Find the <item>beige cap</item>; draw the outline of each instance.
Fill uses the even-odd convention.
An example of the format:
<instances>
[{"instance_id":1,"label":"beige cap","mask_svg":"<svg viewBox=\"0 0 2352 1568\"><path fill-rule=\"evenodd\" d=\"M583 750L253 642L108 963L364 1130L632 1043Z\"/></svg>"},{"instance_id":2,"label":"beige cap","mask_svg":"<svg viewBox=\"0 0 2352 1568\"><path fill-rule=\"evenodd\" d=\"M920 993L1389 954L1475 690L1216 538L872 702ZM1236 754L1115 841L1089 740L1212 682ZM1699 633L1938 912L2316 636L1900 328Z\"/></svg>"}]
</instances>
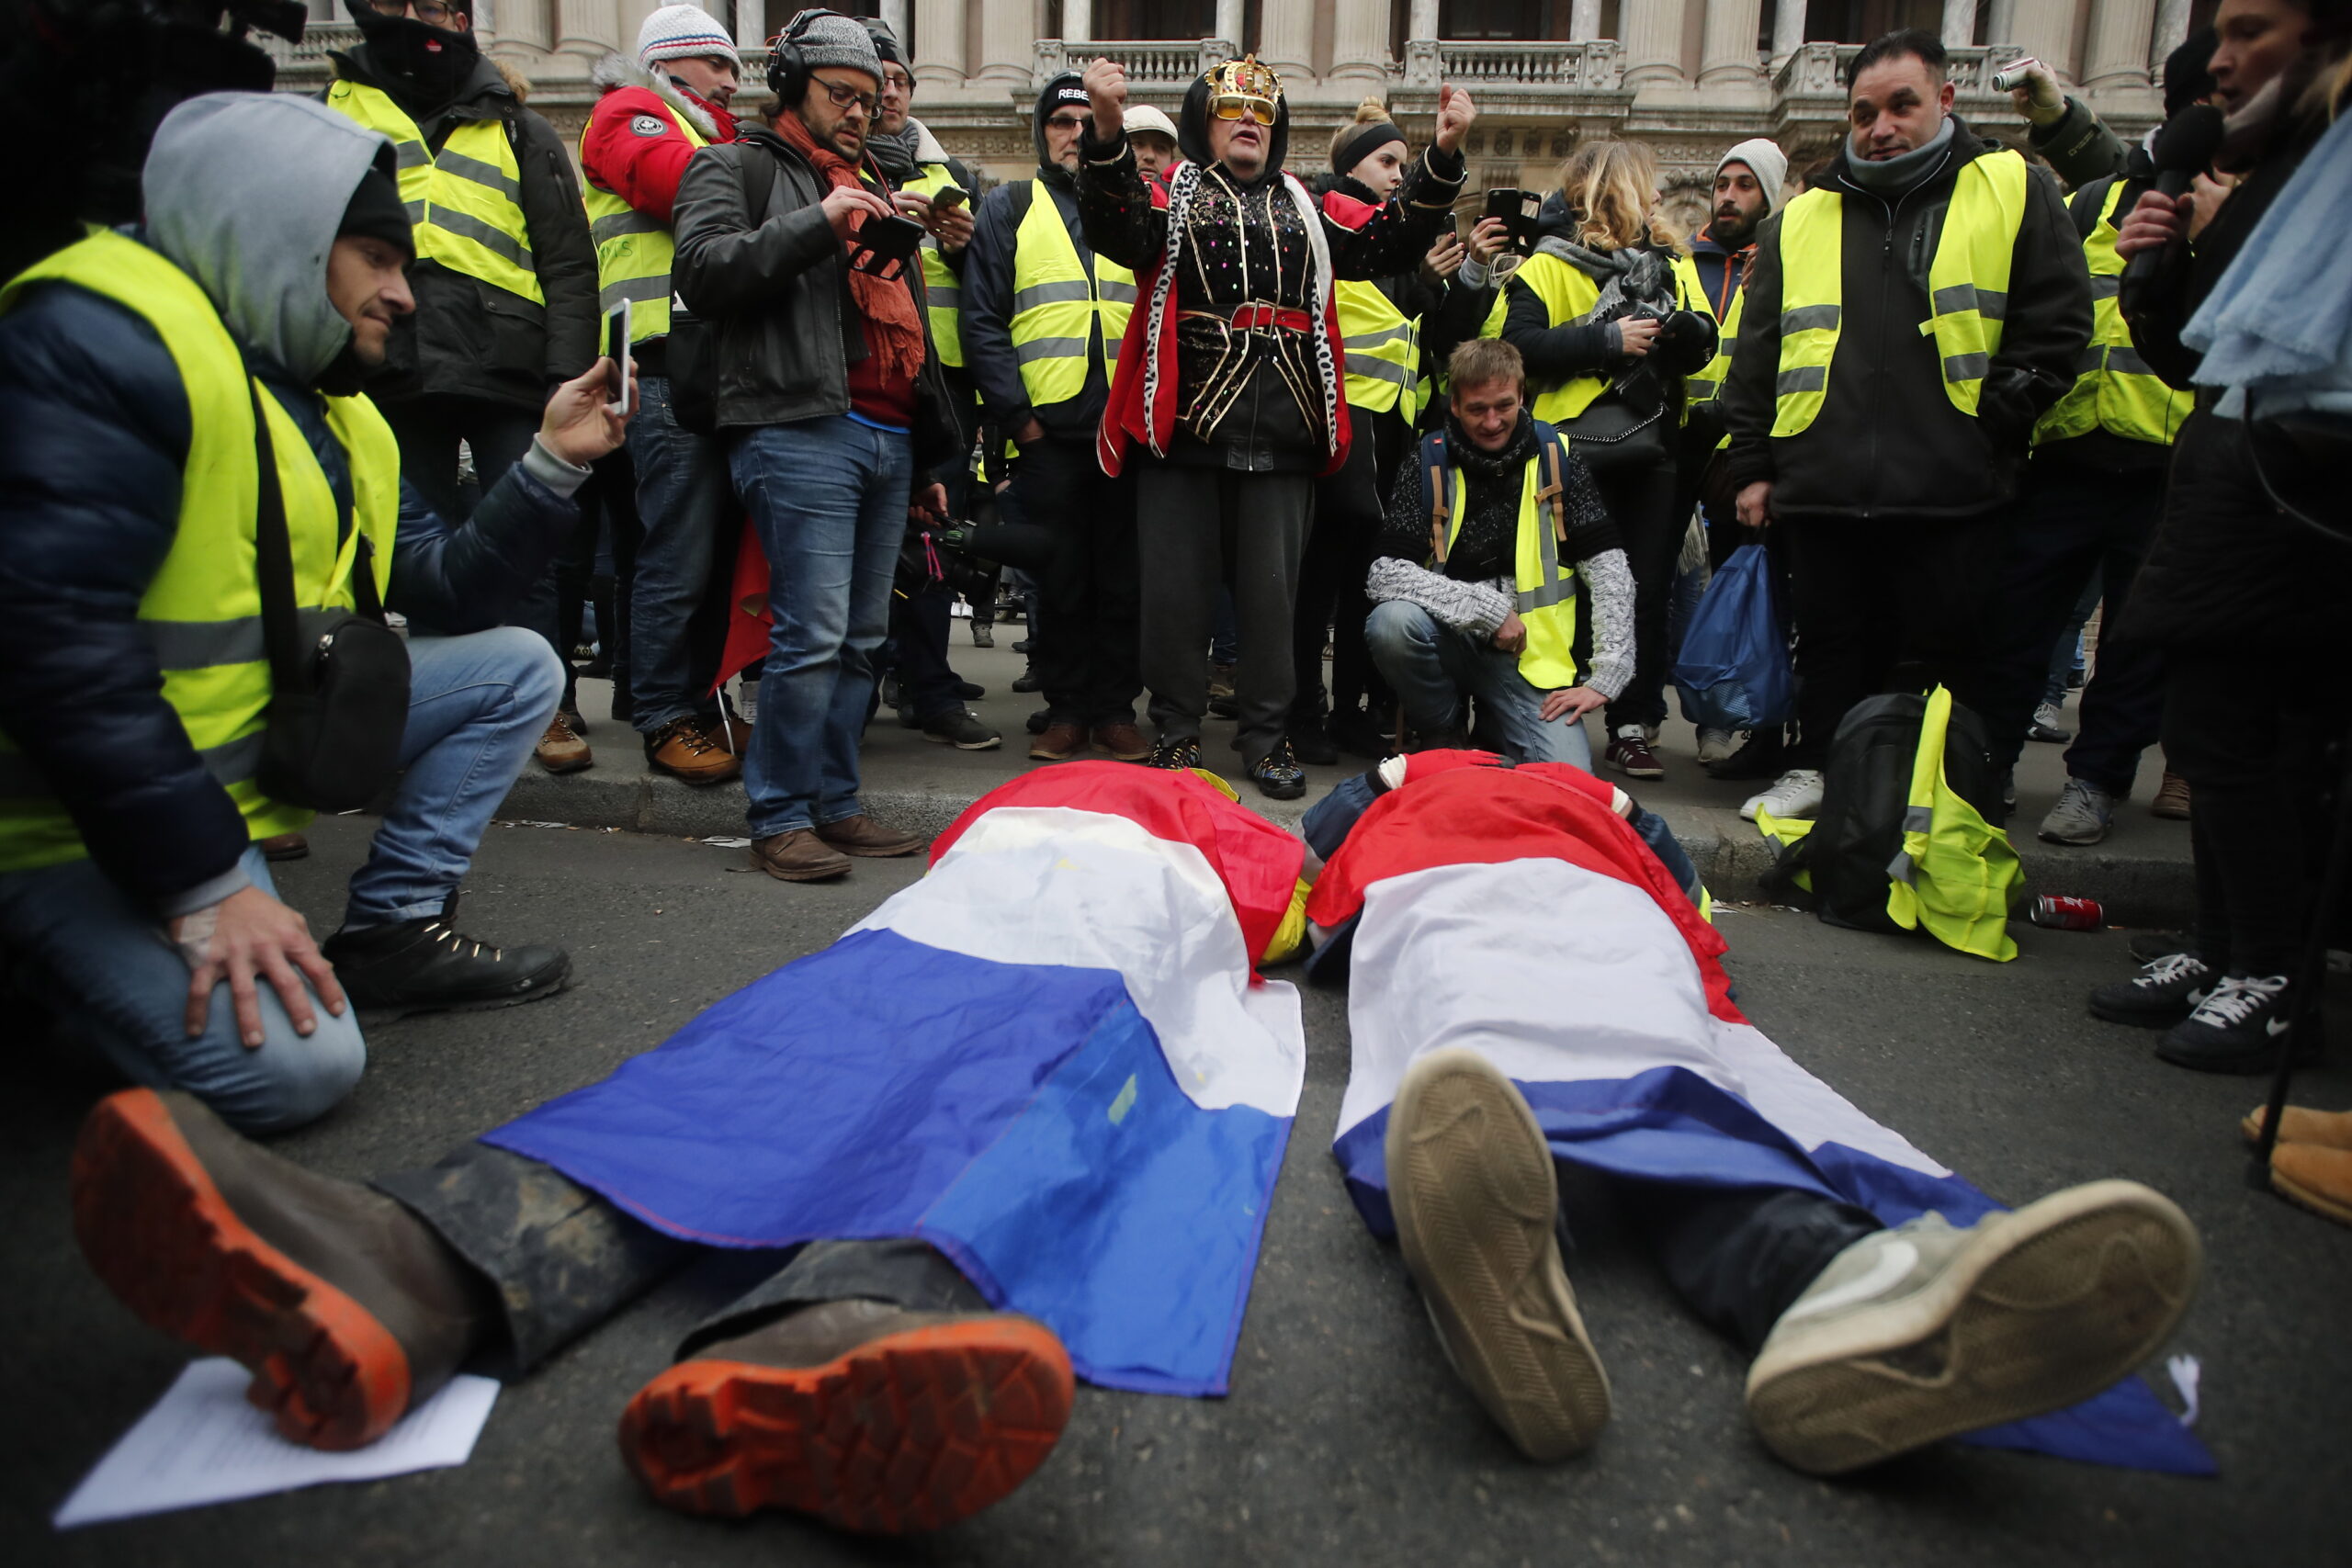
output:
<instances>
[{"instance_id":1,"label":"beige cap","mask_svg":"<svg viewBox=\"0 0 2352 1568\"><path fill-rule=\"evenodd\" d=\"M1164 112L1149 105L1131 104L1125 107L1124 123L1125 131L1131 134L1139 131L1155 132L1164 136L1173 144L1178 141L1177 128Z\"/></svg>"}]
</instances>

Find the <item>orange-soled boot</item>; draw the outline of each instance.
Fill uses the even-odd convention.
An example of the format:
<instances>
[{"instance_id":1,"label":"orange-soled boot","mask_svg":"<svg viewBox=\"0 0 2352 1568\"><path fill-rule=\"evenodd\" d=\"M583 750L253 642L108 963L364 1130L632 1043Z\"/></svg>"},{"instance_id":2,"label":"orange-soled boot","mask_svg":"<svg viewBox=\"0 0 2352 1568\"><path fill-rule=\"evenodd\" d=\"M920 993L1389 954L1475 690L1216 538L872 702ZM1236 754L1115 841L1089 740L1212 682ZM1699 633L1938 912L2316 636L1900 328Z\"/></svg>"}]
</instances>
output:
<instances>
[{"instance_id":1,"label":"orange-soled boot","mask_svg":"<svg viewBox=\"0 0 2352 1568\"><path fill-rule=\"evenodd\" d=\"M2274 1147L2270 1166L2272 1190L2293 1203L2344 1225L2352 1226L2352 1150L2283 1141Z\"/></svg>"},{"instance_id":2,"label":"orange-soled boot","mask_svg":"<svg viewBox=\"0 0 2352 1568\"><path fill-rule=\"evenodd\" d=\"M2278 1141L2352 1152L2352 1111L2326 1112L2291 1105L2285 1108L2281 1120ZM2241 1133L2249 1145L2259 1142L2267 1111L2267 1104L2251 1110L2241 1121Z\"/></svg>"},{"instance_id":3,"label":"orange-soled boot","mask_svg":"<svg viewBox=\"0 0 2352 1568\"><path fill-rule=\"evenodd\" d=\"M380 1437L411 1406L442 1386L478 1338L482 1322L474 1278L432 1231L396 1201L361 1186L312 1174L243 1138L190 1095L140 1089L110 1095L85 1118L72 1160L71 1191L75 1234L86 1259L115 1296L150 1325L204 1352L232 1357L254 1374L247 1395L289 1440L330 1451L360 1448Z\"/></svg>"},{"instance_id":4,"label":"orange-soled boot","mask_svg":"<svg viewBox=\"0 0 2352 1568\"><path fill-rule=\"evenodd\" d=\"M842 1529L878 1534L938 1529L989 1506L1016 1489L1050 1453L1069 1416L1074 1382L1067 1351L1048 1328L1013 1314L918 1313L878 1302L854 1300L813 1305L738 1338L715 1343L654 1378L630 1401L619 1426L623 1459L660 1502L681 1511L733 1517L769 1507L805 1512Z\"/></svg>"}]
</instances>

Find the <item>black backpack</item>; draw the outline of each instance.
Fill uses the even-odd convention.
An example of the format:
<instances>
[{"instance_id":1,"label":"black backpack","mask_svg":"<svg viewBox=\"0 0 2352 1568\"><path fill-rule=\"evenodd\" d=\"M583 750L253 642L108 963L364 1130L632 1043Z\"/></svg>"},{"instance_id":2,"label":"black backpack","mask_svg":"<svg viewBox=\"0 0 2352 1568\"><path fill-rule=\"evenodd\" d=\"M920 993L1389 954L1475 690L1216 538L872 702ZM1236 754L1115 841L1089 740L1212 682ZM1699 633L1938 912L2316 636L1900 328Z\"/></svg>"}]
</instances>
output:
<instances>
[{"instance_id":1,"label":"black backpack","mask_svg":"<svg viewBox=\"0 0 2352 1568\"><path fill-rule=\"evenodd\" d=\"M1767 883L1783 886L1801 872L1808 872L1817 911L1824 922L1860 930L1894 933L1901 930L1887 913L1891 864L1902 850L1904 826L1928 700L1921 694L1894 694L1867 698L1849 710L1835 733L1826 771L1824 801L1811 831L1794 844ZM1971 711L1955 702L1951 709L1943 762L1946 783L1991 823L2000 820L1999 786L1984 723Z\"/></svg>"}]
</instances>

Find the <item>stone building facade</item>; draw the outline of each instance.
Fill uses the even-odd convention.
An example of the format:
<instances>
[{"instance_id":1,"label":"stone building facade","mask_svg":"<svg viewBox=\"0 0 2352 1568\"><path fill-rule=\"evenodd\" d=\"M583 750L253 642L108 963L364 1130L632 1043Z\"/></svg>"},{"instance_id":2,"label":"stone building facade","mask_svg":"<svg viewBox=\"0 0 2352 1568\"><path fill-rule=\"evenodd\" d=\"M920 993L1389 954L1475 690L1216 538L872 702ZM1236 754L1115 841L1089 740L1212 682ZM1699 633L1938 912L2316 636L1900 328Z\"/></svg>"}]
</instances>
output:
<instances>
[{"instance_id":1,"label":"stone building facade","mask_svg":"<svg viewBox=\"0 0 2352 1568\"><path fill-rule=\"evenodd\" d=\"M1670 209L1687 224L1704 218L1706 185L1722 149L1750 135L1770 134L1790 152L1792 178L1833 150L1841 130L1843 70L1863 41L1896 26L1930 27L1952 48L1962 112L1990 131L2015 135L2022 127L1988 78L2000 62L2028 53L2043 61L2126 137L2141 134L2158 118L2161 62L2213 0L842 0L834 9L886 17L911 47L919 84L915 111L949 148L992 179L1022 176L1034 158L1024 113L1044 78L1103 53L1123 61L1139 96L1172 112L1185 86L1206 63L1249 50L1280 71L1293 111L1293 167L1319 167L1330 133L1367 96L1383 99L1409 134L1430 130L1441 81L1470 86L1482 112L1469 142L1473 190L1511 186L1548 189L1559 161L1580 138L1637 137L1657 151ZM655 0L477 0L477 22L489 51L533 81L532 105L574 137L594 96L587 72L605 51L628 47ZM327 78L326 51L346 47L357 33L335 0L310 0L313 21L300 45L277 44L282 88L316 92ZM757 85L770 39L801 0L699 0L731 28Z\"/></svg>"}]
</instances>

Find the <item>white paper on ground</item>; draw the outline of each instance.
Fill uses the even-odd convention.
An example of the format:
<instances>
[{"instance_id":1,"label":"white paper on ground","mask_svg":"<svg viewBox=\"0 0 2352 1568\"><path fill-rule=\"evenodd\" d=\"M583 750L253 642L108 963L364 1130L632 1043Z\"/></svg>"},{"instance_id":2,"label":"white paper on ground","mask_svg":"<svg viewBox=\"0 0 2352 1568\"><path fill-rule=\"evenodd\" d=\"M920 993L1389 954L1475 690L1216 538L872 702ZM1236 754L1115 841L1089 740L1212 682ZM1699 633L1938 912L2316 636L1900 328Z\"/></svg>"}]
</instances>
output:
<instances>
[{"instance_id":1,"label":"white paper on ground","mask_svg":"<svg viewBox=\"0 0 2352 1568\"><path fill-rule=\"evenodd\" d=\"M56 1529L277 1493L323 1483L371 1480L466 1462L501 1386L489 1378L460 1374L422 1405L407 1414L379 1441L354 1452L324 1452L296 1445L277 1435L271 1416L247 1403L243 1395L252 1375L232 1359L215 1358L192 1362L159 1401L106 1455L52 1517Z\"/></svg>"}]
</instances>

